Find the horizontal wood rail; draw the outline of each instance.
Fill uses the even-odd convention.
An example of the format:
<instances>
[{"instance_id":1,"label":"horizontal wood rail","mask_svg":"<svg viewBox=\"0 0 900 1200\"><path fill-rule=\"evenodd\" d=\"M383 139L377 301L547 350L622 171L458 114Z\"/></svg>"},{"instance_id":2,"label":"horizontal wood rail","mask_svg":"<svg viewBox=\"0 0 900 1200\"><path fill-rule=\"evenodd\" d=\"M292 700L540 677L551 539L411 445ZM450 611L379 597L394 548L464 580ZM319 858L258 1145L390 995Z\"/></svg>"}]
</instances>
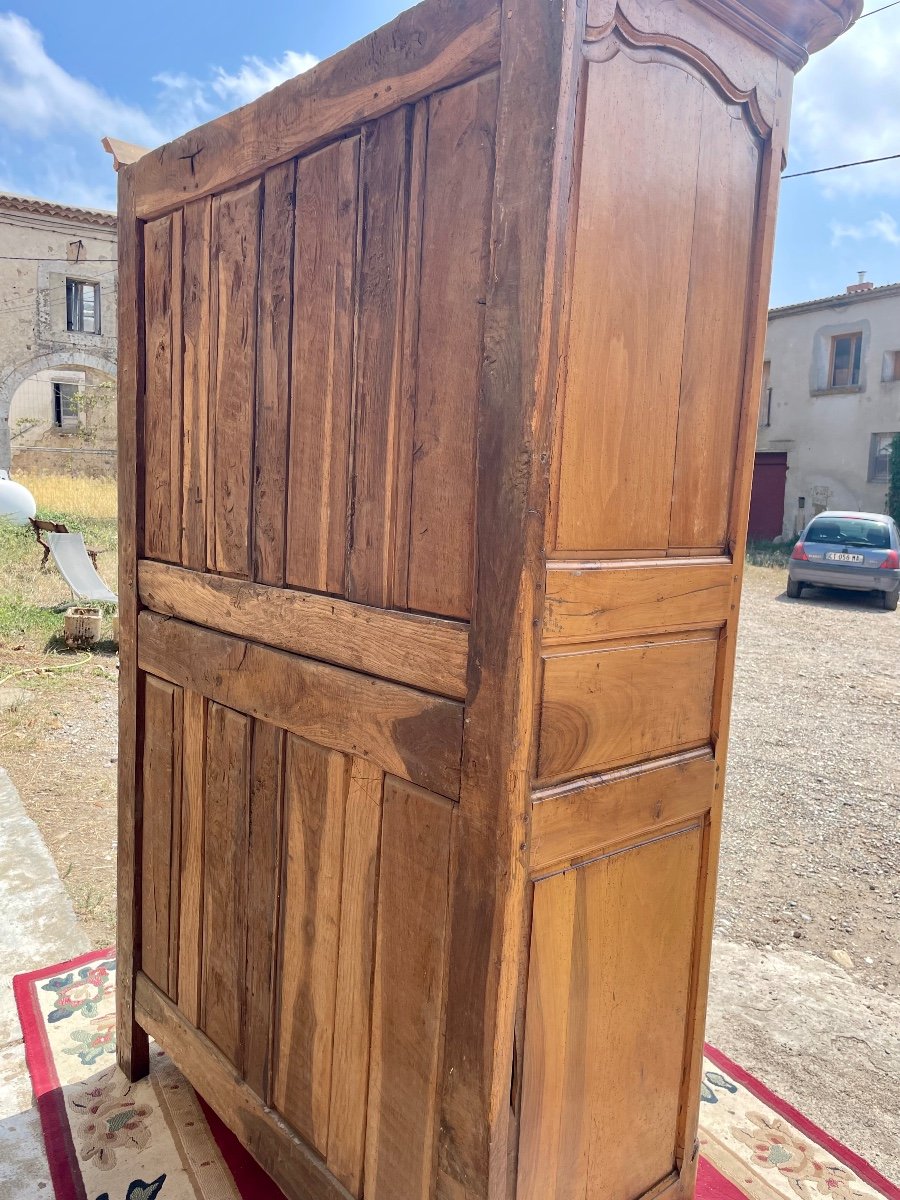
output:
<instances>
[{"instance_id":1,"label":"horizontal wood rail","mask_svg":"<svg viewBox=\"0 0 900 1200\"><path fill-rule=\"evenodd\" d=\"M535 876L581 861L612 845L638 840L710 810L718 768L710 748L703 748L545 789L534 794L532 812L531 873Z\"/></svg>"},{"instance_id":2,"label":"horizontal wood rail","mask_svg":"<svg viewBox=\"0 0 900 1200\"><path fill-rule=\"evenodd\" d=\"M189 624L143 611L138 620L138 665L142 670L196 692L230 708L271 723L328 748L369 759L387 771L453 800L459 797L463 707L460 703Z\"/></svg>"},{"instance_id":3,"label":"horizontal wood rail","mask_svg":"<svg viewBox=\"0 0 900 1200\"><path fill-rule=\"evenodd\" d=\"M500 56L500 10L496 0L441 0L404 12L391 23L301 75L282 84L253 103L228 113L145 155L126 170L134 176L137 216L146 219L177 207L184 202L232 186L258 175L266 168L334 140L365 123L424 96L467 79L496 65Z\"/></svg>"},{"instance_id":4,"label":"horizontal wood rail","mask_svg":"<svg viewBox=\"0 0 900 1200\"><path fill-rule=\"evenodd\" d=\"M138 565L138 585L141 604L162 615L177 615L188 621L294 653L457 699L465 699L469 627L464 623L375 608L324 595L251 583L143 559Z\"/></svg>"},{"instance_id":5,"label":"horizontal wood rail","mask_svg":"<svg viewBox=\"0 0 900 1200\"><path fill-rule=\"evenodd\" d=\"M178 1008L141 972L137 973L135 1003L138 1022L171 1056L196 1090L228 1124L234 1134L291 1200L353 1200L351 1194L332 1176L318 1156L302 1141L276 1112L266 1106L247 1084L236 1075L233 1067L203 1033L188 1022Z\"/></svg>"}]
</instances>

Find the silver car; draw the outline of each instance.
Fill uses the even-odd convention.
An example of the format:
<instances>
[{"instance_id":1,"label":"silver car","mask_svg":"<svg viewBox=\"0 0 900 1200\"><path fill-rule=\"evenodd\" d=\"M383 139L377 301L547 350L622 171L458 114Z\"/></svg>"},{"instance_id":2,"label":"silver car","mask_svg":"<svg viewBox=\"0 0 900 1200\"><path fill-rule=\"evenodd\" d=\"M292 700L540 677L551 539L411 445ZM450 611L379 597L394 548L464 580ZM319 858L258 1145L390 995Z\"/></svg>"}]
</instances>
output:
<instances>
[{"instance_id":1,"label":"silver car","mask_svg":"<svg viewBox=\"0 0 900 1200\"><path fill-rule=\"evenodd\" d=\"M804 529L790 556L787 589L788 597L799 598L805 585L872 591L880 595L884 608L897 610L900 593L900 533L894 521L887 515L860 512L826 511L815 516Z\"/></svg>"}]
</instances>

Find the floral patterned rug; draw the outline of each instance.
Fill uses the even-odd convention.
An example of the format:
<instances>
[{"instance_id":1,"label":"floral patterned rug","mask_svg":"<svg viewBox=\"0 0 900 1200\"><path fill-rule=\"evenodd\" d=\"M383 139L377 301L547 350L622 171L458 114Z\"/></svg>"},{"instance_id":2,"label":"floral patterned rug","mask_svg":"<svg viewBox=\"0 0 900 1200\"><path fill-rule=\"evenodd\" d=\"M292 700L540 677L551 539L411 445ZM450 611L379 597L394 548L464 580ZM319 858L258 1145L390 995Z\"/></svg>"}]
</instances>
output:
<instances>
[{"instance_id":1,"label":"floral patterned rug","mask_svg":"<svg viewBox=\"0 0 900 1200\"><path fill-rule=\"evenodd\" d=\"M115 952L103 951L16 977L14 985L32 1081L57 1200L283 1200L282 1194L247 1154L159 1048L152 1043L150 1077L131 1085L115 1066ZM900 1200L900 1190L723 1056L708 1046L704 1064L700 1138L702 1152L696 1200L858 1200Z\"/></svg>"}]
</instances>

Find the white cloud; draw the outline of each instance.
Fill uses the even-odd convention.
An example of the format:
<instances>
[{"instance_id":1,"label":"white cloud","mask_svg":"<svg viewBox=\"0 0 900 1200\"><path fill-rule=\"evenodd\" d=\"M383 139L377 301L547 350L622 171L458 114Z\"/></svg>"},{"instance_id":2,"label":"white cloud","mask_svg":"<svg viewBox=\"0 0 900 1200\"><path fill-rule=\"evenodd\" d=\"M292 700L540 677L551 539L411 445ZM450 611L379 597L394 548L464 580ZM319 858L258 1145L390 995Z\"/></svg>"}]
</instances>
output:
<instances>
[{"instance_id":1,"label":"white cloud","mask_svg":"<svg viewBox=\"0 0 900 1200\"><path fill-rule=\"evenodd\" d=\"M280 59L268 63L256 56L245 57L239 70L232 74L217 66L211 85L214 92L230 106L245 104L284 81L308 70L319 62L316 57L308 53L299 53L288 49Z\"/></svg>"},{"instance_id":2,"label":"white cloud","mask_svg":"<svg viewBox=\"0 0 900 1200\"><path fill-rule=\"evenodd\" d=\"M896 69L900 53L900 22L889 13L865 17L827 49L815 55L797 77L794 94L789 172L900 153L900 72ZM818 177L818 182L827 195L900 194L900 160L831 172Z\"/></svg>"},{"instance_id":3,"label":"white cloud","mask_svg":"<svg viewBox=\"0 0 900 1200\"><path fill-rule=\"evenodd\" d=\"M862 225L846 225L836 221L831 223L832 245L837 246L844 240L860 241L870 239L880 240L894 247L900 247L900 228L895 218L882 210L877 216L867 221Z\"/></svg>"}]
</instances>

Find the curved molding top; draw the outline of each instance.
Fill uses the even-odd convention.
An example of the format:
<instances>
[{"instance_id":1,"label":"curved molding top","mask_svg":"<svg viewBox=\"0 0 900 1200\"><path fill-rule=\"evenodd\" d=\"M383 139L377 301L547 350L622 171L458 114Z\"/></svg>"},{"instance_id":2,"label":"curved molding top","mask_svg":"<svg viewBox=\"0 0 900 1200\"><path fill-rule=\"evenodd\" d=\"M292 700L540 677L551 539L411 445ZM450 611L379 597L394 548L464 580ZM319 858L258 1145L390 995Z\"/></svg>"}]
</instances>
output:
<instances>
[{"instance_id":1,"label":"curved molding top","mask_svg":"<svg viewBox=\"0 0 900 1200\"><path fill-rule=\"evenodd\" d=\"M804 65L810 55L827 46L852 26L862 12L863 0L697 0L701 5L758 42L772 46L781 57L796 69Z\"/></svg>"}]
</instances>

